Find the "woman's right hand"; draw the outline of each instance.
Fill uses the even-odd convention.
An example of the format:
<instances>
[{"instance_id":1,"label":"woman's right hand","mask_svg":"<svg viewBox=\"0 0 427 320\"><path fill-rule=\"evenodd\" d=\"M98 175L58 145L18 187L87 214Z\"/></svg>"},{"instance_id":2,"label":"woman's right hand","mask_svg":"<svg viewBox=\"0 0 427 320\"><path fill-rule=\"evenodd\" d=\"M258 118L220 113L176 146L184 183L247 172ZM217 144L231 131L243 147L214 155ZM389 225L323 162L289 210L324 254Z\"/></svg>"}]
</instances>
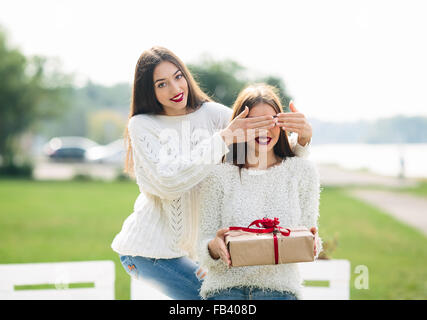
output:
<instances>
[{"instance_id":1,"label":"woman's right hand","mask_svg":"<svg viewBox=\"0 0 427 320\"><path fill-rule=\"evenodd\" d=\"M272 128L276 125L277 119L271 116L263 116L247 118L247 116L249 113L249 108L246 106L244 110L235 118L231 121L227 127L220 132L223 139L228 146L234 143L240 143L245 142L256 137L257 131L262 129L267 130Z\"/></svg>"},{"instance_id":2,"label":"woman's right hand","mask_svg":"<svg viewBox=\"0 0 427 320\"><path fill-rule=\"evenodd\" d=\"M225 244L225 233L229 231L229 228L224 228L219 230L218 230L216 234L216 237L209 242L208 245L209 252L212 258L215 259L221 258L227 265L229 268L231 265L231 260L230 255Z\"/></svg>"}]
</instances>

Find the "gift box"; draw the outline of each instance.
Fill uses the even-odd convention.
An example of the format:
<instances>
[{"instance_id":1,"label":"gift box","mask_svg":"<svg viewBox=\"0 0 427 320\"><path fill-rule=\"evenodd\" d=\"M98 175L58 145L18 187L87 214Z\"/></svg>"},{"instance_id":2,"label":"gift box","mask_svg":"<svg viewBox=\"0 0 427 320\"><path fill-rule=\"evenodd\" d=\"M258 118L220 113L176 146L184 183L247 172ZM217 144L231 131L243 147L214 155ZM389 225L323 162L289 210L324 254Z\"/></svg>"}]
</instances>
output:
<instances>
[{"instance_id":1,"label":"gift box","mask_svg":"<svg viewBox=\"0 0 427 320\"><path fill-rule=\"evenodd\" d=\"M279 221L277 218L271 219L265 218L261 220L256 220L247 227L230 227L230 231L226 235L225 242L229 251L233 267L243 266L266 265L314 261L314 235L306 227L284 228L279 226ZM251 228L254 225L259 228Z\"/></svg>"}]
</instances>

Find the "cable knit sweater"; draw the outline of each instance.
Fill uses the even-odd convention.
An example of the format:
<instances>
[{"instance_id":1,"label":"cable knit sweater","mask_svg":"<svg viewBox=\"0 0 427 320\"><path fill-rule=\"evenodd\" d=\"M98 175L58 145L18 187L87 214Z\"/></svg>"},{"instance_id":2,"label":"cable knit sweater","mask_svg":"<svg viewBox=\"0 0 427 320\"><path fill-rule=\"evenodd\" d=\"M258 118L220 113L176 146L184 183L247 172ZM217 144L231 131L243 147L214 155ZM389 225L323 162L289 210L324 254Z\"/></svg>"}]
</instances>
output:
<instances>
[{"instance_id":1,"label":"cable knit sweater","mask_svg":"<svg viewBox=\"0 0 427 320\"><path fill-rule=\"evenodd\" d=\"M279 218L280 226L287 227L305 226L309 228L317 226L320 189L317 171L313 163L305 159L297 157L288 158L280 164L265 170L242 169L240 179L238 167L227 163L217 165L200 185L200 215L198 253L202 267L208 268L208 272L201 287L200 294L204 298L220 290L233 287L245 286L262 288L268 290L286 291L294 293L300 299L301 280L297 263L259 266L235 267L228 268L221 259L214 260L209 253L208 244L215 236L219 229L231 226L247 226L253 221L264 217ZM322 249L322 244L320 236L317 241L317 255Z\"/></svg>"},{"instance_id":2,"label":"cable knit sweater","mask_svg":"<svg viewBox=\"0 0 427 320\"><path fill-rule=\"evenodd\" d=\"M113 250L122 255L142 256L154 258L174 258L188 255L194 259L197 240L199 195L198 188L193 188L202 181L229 150L218 132L227 126L231 117L231 109L215 102L207 102L194 112L180 116L150 115L141 114L133 116L128 123L128 127L133 153L135 178L141 192L136 200L132 214L124 222L121 230L115 237L111 246ZM293 140L293 151L300 156L307 155L309 146L302 147Z\"/></svg>"}]
</instances>

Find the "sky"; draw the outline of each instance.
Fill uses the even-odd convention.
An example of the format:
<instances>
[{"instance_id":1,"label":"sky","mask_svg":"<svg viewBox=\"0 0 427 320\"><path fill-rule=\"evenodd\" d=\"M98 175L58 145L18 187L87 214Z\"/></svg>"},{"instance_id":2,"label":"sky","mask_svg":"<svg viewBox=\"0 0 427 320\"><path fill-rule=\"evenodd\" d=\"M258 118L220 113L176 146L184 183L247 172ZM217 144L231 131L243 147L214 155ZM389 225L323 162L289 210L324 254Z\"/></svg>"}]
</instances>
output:
<instances>
[{"instance_id":1,"label":"sky","mask_svg":"<svg viewBox=\"0 0 427 320\"><path fill-rule=\"evenodd\" d=\"M373 120L398 115L427 116L427 1L381 1L377 0L333 1L224 0L208 1L200 0L164 1L48 0L29 1L19 0L0 0L0 26L6 29L11 46L19 48L27 55L42 55L58 60L63 71L75 74L78 83L83 83L88 79L108 86L120 82L132 83L135 64L142 51L158 44L172 50L186 63L196 63L204 53L216 59L234 59L257 75L278 75L284 80L288 93L293 97L296 107L308 117L329 121Z\"/></svg>"}]
</instances>

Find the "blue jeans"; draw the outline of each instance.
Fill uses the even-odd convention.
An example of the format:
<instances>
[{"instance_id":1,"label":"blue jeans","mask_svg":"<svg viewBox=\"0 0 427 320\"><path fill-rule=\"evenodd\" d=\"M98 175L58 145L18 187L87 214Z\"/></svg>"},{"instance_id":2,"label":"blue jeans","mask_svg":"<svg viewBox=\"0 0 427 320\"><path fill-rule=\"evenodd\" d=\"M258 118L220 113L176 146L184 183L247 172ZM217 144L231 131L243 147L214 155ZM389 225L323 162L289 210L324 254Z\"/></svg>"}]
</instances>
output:
<instances>
[{"instance_id":1,"label":"blue jeans","mask_svg":"<svg viewBox=\"0 0 427 320\"><path fill-rule=\"evenodd\" d=\"M293 293L287 292L276 291L268 290L262 291L264 290L259 288L239 287L233 287L231 288L222 290L214 294L207 297L207 300L297 300L297 297Z\"/></svg>"},{"instance_id":2,"label":"blue jeans","mask_svg":"<svg viewBox=\"0 0 427 320\"><path fill-rule=\"evenodd\" d=\"M173 299L182 300L200 300L199 291L202 283L201 274L196 274L200 267L192 260L186 257L175 258L171 259L157 259L138 256L120 256L121 264L129 275L137 279L142 279L148 282L161 292Z\"/></svg>"}]
</instances>

